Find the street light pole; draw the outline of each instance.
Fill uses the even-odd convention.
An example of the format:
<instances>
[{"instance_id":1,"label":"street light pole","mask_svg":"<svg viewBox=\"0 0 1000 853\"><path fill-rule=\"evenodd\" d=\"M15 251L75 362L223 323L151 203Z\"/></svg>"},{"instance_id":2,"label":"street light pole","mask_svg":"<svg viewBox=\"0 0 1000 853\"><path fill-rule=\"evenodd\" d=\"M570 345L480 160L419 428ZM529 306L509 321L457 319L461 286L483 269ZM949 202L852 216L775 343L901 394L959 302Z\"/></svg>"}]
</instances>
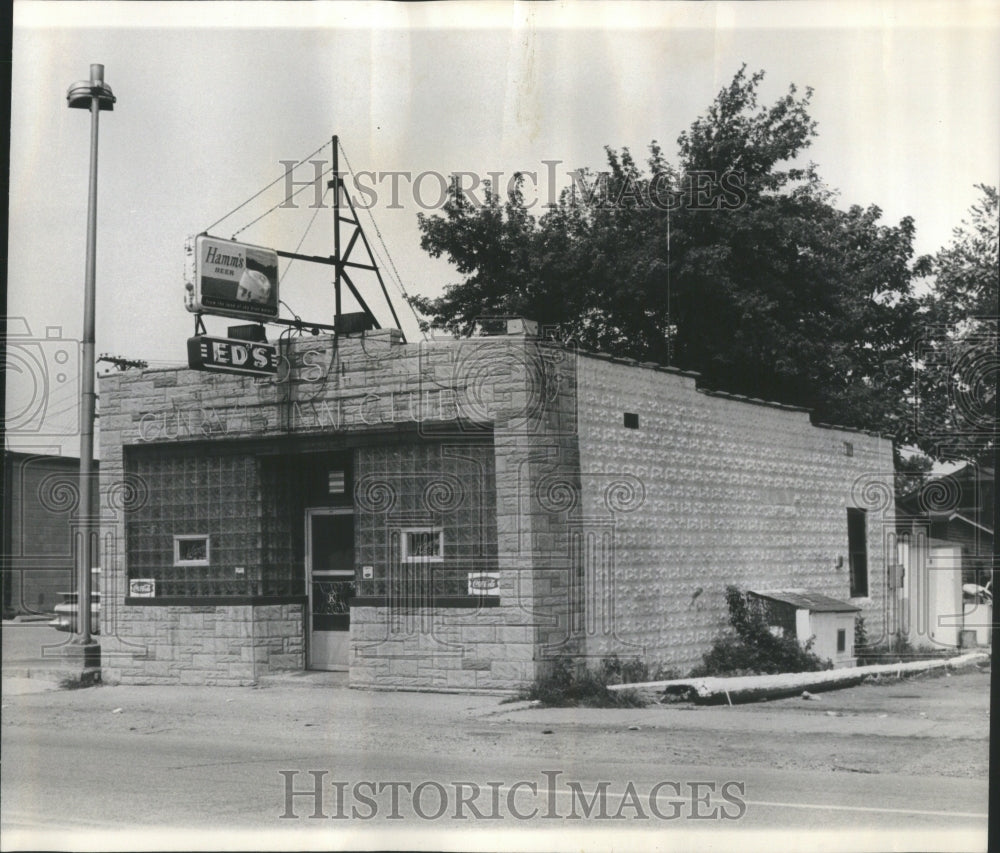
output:
<instances>
[{"instance_id":1,"label":"street light pole","mask_svg":"<svg viewBox=\"0 0 1000 853\"><path fill-rule=\"evenodd\" d=\"M104 110L111 111L116 100L109 86L104 83L104 65L93 63L90 67L90 80L75 83L67 91L68 108L87 109L91 112L91 133L83 330L82 349L81 420L79 487L79 543L76 549L78 580L76 644L84 648L84 669L99 665L101 647L92 640L91 609L91 572L96 556L96 520L93 516L94 489L93 472L95 406L95 328L98 141L99 113Z\"/></svg>"}]
</instances>

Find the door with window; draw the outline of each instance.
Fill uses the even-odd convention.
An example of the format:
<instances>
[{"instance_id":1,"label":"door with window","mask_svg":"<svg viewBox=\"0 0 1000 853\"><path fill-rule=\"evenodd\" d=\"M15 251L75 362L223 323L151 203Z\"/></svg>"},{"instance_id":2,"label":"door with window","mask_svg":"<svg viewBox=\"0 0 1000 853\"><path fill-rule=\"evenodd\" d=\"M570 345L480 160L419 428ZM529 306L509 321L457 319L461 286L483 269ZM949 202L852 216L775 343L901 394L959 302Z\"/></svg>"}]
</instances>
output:
<instances>
[{"instance_id":1,"label":"door with window","mask_svg":"<svg viewBox=\"0 0 1000 853\"><path fill-rule=\"evenodd\" d=\"M347 670L349 662L350 616L349 601L355 594L354 571L354 523L353 510L349 508L315 508L306 510L305 549L306 576L308 589L307 668L321 670Z\"/></svg>"}]
</instances>

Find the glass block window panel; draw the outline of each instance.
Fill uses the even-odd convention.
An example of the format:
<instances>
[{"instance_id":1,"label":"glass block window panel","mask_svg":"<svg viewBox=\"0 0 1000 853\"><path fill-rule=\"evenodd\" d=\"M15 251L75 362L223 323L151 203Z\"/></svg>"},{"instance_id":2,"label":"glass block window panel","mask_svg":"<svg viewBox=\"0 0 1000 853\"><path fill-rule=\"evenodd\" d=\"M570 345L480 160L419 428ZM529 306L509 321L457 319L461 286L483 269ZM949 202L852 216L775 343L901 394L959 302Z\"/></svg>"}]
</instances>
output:
<instances>
[{"instance_id":1,"label":"glass block window panel","mask_svg":"<svg viewBox=\"0 0 1000 853\"><path fill-rule=\"evenodd\" d=\"M370 567L370 571L357 578L358 596L389 596L392 601L423 607L418 602L441 596L467 596L469 572L497 572L496 481L492 436L455 444L433 441L402 441L361 447L356 450L352 494L354 499L356 565ZM440 538L429 534L440 530Z\"/></svg>"},{"instance_id":2,"label":"glass block window panel","mask_svg":"<svg viewBox=\"0 0 1000 853\"><path fill-rule=\"evenodd\" d=\"M335 469L328 472L328 493L331 495L341 495L345 493L345 472L341 469Z\"/></svg>"},{"instance_id":3,"label":"glass block window panel","mask_svg":"<svg viewBox=\"0 0 1000 853\"><path fill-rule=\"evenodd\" d=\"M126 523L126 548L129 578L155 578L156 597L213 597L263 594L262 538L259 478L256 459L251 455L212 448L128 448L125 461L126 472L143 479L150 495L145 504L127 515Z\"/></svg>"}]
</instances>

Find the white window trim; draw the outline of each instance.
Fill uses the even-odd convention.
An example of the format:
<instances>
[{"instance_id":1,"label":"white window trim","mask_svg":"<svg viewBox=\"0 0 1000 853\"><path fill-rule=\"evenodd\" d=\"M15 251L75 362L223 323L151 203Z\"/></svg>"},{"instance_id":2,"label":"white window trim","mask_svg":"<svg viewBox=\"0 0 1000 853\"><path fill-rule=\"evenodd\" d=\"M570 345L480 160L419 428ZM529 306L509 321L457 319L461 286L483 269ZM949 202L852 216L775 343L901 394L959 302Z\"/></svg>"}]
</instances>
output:
<instances>
[{"instance_id":1,"label":"white window trim","mask_svg":"<svg viewBox=\"0 0 1000 853\"><path fill-rule=\"evenodd\" d=\"M185 534L185 535L173 535L174 559L174 566L206 566L210 565L211 554L210 551L210 534ZM205 547L205 558L197 560L182 560L180 557L180 543L188 541L204 541Z\"/></svg>"},{"instance_id":2,"label":"white window trim","mask_svg":"<svg viewBox=\"0 0 1000 853\"><path fill-rule=\"evenodd\" d=\"M401 558L403 563L420 563L443 562L444 558L444 532L442 527L409 527L400 529L400 538ZM439 555L425 556L413 556L408 553L408 538L410 534L429 534L437 534Z\"/></svg>"}]
</instances>

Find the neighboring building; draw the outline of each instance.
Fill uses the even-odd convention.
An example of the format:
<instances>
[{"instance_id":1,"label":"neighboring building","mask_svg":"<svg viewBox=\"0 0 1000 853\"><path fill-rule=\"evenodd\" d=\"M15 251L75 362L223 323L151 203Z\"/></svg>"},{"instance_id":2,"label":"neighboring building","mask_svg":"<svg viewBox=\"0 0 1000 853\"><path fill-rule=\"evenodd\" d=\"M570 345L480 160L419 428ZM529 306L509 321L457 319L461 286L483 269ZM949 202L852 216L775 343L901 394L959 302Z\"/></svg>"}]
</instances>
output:
<instances>
[{"instance_id":1,"label":"neighboring building","mask_svg":"<svg viewBox=\"0 0 1000 853\"><path fill-rule=\"evenodd\" d=\"M4 450L3 455L4 486L2 555L3 615L51 613L61 599L59 594L75 590L73 539L79 489L79 458ZM94 489L95 509L98 495Z\"/></svg>"},{"instance_id":2,"label":"neighboring building","mask_svg":"<svg viewBox=\"0 0 1000 853\"><path fill-rule=\"evenodd\" d=\"M886 586L885 534L894 530L891 441L862 433L812 425L805 410L698 390L694 373L583 352L527 335L520 320L505 335L405 344L395 329L355 336L296 338L284 347L278 378L254 378L180 370L134 370L101 378L102 489L117 512L105 520L102 634L105 679L134 682L246 684L270 672L307 669L349 669L351 685L471 690L516 688L532 681L557 654L596 660L614 654L684 671L694 666L728 624L725 586L764 589L807 588L857 607L872 631L883 623Z\"/></svg>"},{"instance_id":3,"label":"neighboring building","mask_svg":"<svg viewBox=\"0 0 1000 853\"><path fill-rule=\"evenodd\" d=\"M994 551L994 528L995 471L992 467L969 464L951 474L932 478L899 499L897 508L899 532L920 535L956 546L961 550L964 582L985 585L990 577Z\"/></svg>"},{"instance_id":4,"label":"neighboring building","mask_svg":"<svg viewBox=\"0 0 1000 853\"><path fill-rule=\"evenodd\" d=\"M993 607L979 595L963 593L963 588L985 587L990 581L994 559L994 530L995 473L993 468L969 464L951 474L930 479L917 489L900 498L897 506L898 562L903 574L895 596L899 614L898 633L914 646L935 648L990 644Z\"/></svg>"}]
</instances>

